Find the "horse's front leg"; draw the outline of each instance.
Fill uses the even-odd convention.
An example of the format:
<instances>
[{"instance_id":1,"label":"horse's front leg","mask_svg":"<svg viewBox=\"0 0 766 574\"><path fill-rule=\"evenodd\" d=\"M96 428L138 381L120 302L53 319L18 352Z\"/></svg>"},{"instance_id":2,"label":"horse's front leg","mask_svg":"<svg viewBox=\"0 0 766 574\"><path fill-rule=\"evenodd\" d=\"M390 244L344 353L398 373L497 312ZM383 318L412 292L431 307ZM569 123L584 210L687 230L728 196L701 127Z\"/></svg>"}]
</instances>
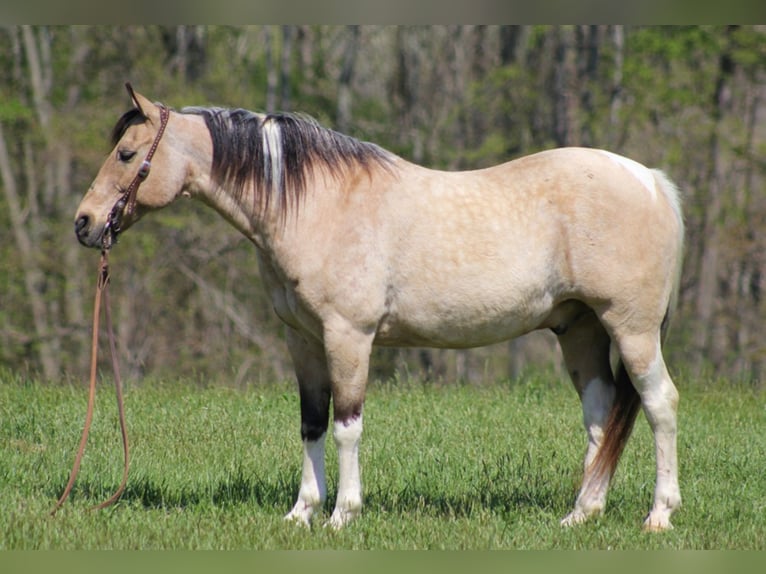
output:
<instances>
[{"instance_id":1,"label":"horse's front leg","mask_svg":"<svg viewBox=\"0 0 766 574\"><path fill-rule=\"evenodd\" d=\"M329 420L330 380L324 348L320 343L308 339L293 329L287 328L287 342L293 361L299 387L301 414L301 435L303 443L303 465L301 483L297 500L294 506L285 518L308 527L315 511L321 508L326 498L325 463L325 439Z\"/></svg>"},{"instance_id":2,"label":"horse's front leg","mask_svg":"<svg viewBox=\"0 0 766 574\"><path fill-rule=\"evenodd\" d=\"M334 528L340 528L357 516L362 510L362 491L358 457L360 440L363 426L362 415L373 334L364 333L345 322L339 322L325 327L325 347L327 354L332 387L334 424L333 434L337 449L339 469L338 490L335 507L328 525Z\"/></svg>"}]
</instances>

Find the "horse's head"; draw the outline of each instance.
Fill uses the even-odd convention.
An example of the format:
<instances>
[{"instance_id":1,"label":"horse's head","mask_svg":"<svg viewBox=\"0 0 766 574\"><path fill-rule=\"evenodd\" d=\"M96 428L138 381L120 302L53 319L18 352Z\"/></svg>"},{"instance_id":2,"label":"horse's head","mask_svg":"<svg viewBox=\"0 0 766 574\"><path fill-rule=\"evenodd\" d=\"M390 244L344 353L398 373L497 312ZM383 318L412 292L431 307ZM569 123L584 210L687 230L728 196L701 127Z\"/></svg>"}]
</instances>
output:
<instances>
[{"instance_id":1,"label":"horse's head","mask_svg":"<svg viewBox=\"0 0 766 574\"><path fill-rule=\"evenodd\" d=\"M78 240L84 245L90 247L109 247L119 232L127 229L148 211L162 207L173 201L181 191L185 173L181 161L173 161L168 136L163 137L164 126L169 120L169 111L153 103L143 96L134 92L128 84L128 91L135 107L122 116L115 127L113 137L114 148L100 169L98 174L78 207L75 218L75 230Z\"/></svg>"}]
</instances>

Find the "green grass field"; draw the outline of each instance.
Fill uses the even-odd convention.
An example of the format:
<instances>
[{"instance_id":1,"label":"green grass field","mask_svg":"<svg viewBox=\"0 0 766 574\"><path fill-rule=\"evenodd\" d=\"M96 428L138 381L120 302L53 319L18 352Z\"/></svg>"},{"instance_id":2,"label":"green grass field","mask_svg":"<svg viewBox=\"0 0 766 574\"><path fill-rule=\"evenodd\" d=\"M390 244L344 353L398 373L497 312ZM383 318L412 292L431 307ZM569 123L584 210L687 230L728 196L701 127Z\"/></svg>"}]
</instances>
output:
<instances>
[{"instance_id":1,"label":"green grass field","mask_svg":"<svg viewBox=\"0 0 766 574\"><path fill-rule=\"evenodd\" d=\"M681 382L679 454L683 508L674 515L674 531L648 535L639 528L651 502L654 483L653 445L647 423L642 414L616 474L604 516L575 529L561 529L559 521L570 509L579 485L581 459L585 443L577 397L570 386L536 373L513 383L478 388L461 386L424 386L413 383L369 386L361 457L365 504L362 518L340 533L323 529L320 522L308 531L281 520L293 503L299 483L301 454L297 394L289 384L246 391L157 382L132 385L125 394L132 453L131 471L126 491L118 505L102 511L86 510L111 494L121 480L121 449L112 388L101 385L97 398L96 415L81 471L71 498L54 518L47 515L65 485L82 428L87 397L85 386L43 386L5 374L0 384L0 549L715 549L766 549L766 407L763 393L722 385L708 385L703 389ZM334 445L328 440L328 501L321 520L331 513L337 476Z\"/></svg>"}]
</instances>

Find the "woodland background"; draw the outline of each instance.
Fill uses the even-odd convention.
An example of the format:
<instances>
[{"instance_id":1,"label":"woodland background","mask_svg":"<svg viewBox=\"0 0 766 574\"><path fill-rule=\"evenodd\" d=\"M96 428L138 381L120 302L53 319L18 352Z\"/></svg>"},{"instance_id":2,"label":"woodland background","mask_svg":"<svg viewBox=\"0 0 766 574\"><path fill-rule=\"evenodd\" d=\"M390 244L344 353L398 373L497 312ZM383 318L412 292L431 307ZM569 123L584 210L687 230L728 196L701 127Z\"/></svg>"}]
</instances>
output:
<instances>
[{"instance_id":1,"label":"woodland background","mask_svg":"<svg viewBox=\"0 0 766 574\"><path fill-rule=\"evenodd\" d=\"M200 26L7 26L0 29L0 367L52 381L86 378L90 346L90 327L98 254L80 247L73 233L73 212L109 150L108 135L118 116L130 106L123 84L128 80L145 95L174 107L208 105L307 112L334 129L382 145L412 161L443 169L476 169L553 146L580 145L606 148L667 172L683 191L688 242L679 305L667 347L671 369L694 376L718 376L763 387L766 355L766 26L646 27L612 25L582 26ZM213 212L192 202L181 202L140 222L112 252L112 302L122 366L128 378L169 377L240 386L290 378L291 370L279 323L260 286L253 247ZM561 369L553 335L541 332L501 345L468 351L376 350L371 377L388 379L407 374L437 381L463 380L474 385L515 376L534 363Z\"/></svg>"}]
</instances>

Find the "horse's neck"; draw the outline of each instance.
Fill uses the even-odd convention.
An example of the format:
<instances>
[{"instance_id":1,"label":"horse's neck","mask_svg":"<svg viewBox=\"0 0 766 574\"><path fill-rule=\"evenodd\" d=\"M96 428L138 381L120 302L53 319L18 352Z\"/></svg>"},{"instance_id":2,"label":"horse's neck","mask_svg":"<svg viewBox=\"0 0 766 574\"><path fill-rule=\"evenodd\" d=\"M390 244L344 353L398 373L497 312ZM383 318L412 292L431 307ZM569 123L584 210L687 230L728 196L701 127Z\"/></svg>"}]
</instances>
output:
<instances>
[{"instance_id":1,"label":"horse's neck","mask_svg":"<svg viewBox=\"0 0 766 574\"><path fill-rule=\"evenodd\" d=\"M199 200L211 207L243 234L254 242L259 243L260 226L256 218L252 190L245 190L241 198L236 198L227 190L222 188L213 180L211 172L213 149L210 134L201 115L181 114L184 122L176 140L177 149L187 163L185 180L182 195Z\"/></svg>"},{"instance_id":2,"label":"horse's neck","mask_svg":"<svg viewBox=\"0 0 766 574\"><path fill-rule=\"evenodd\" d=\"M265 210L260 209L254 197L254 193L251 187L247 186L240 197L236 197L228 190L221 188L208 177L208 181L205 186L200 186L191 196L204 202L220 214L223 218L260 248L270 251L294 234L296 222L294 213L283 216L273 203Z\"/></svg>"}]
</instances>

